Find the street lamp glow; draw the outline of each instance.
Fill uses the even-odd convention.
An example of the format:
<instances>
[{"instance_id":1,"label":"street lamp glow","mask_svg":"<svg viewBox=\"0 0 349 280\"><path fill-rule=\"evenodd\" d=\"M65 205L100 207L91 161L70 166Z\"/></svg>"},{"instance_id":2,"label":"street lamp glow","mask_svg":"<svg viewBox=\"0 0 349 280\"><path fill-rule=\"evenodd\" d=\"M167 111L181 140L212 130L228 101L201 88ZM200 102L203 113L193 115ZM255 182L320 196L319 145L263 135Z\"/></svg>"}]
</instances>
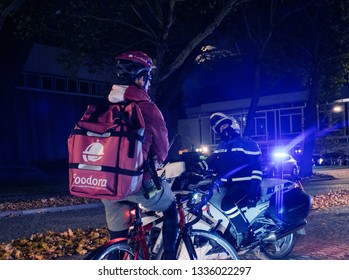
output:
<instances>
[{"instance_id":1,"label":"street lamp glow","mask_svg":"<svg viewBox=\"0 0 349 280\"><path fill-rule=\"evenodd\" d=\"M333 112L336 112L337 113L342 111L342 106L337 106L339 105L333 107Z\"/></svg>"}]
</instances>

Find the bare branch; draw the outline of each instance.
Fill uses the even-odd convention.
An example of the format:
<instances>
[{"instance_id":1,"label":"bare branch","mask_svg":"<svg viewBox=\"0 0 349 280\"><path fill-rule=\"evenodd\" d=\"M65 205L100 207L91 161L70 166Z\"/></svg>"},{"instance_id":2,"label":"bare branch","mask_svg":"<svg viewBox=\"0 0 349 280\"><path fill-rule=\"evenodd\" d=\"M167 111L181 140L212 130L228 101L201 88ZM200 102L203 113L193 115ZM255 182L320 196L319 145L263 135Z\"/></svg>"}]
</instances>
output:
<instances>
[{"instance_id":1,"label":"bare branch","mask_svg":"<svg viewBox=\"0 0 349 280\"><path fill-rule=\"evenodd\" d=\"M5 21L7 17L10 13L14 11L21 5L26 1L24 0L17 0L15 1L14 1L3 10L0 16L0 30L2 29Z\"/></svg>"},{"instance_id":2,"label":"bare branch","mask_svg":"<svg viewBox=\"0 0 349 280\"><path fill-rule=\"evenodd\" d=\"M105 22L120 23L118 24L124 25L130 28L145 34L150 37L153 37L153 34L148 31L144 29L129 23L129 22L122 21L117 19L103 18L92 15L84 15L85 18L91 18L98 21Z\"/></svg>"},{"instance_id":3,"label":"bare branch","mask_svg":"<svg viewBox=\"0 0 349 280\"><path fill-rule=\"evenodd\" d=\"M293 14L300 11L305 9L305 8L314 4L317 0L313 0L313 1L308 2L310 3L302 4L304 5L290 10L289 12L284 14L277 22L275 25L275 26L279 24L284 20Z\"/></svg>"},{"instance_id":4,"label":"bare branch","mask_svg":"<svg viewBox=\"0 0 349 280\"><path fill-rule=\"evenodd\" d=\"M229 0L226 4L222 9L213 22L201 33L191 40L187 46L182 50L174 61L170 66L167 73L162 76L160 82L166 79L178 69L182 65L185 60L194 49L196 47L215 30L229 13L230 13L234 6L250 0Z\"/></svg>"},{"instance_id":5,"label":"bare branch","mask_svg":"<svg viewBox=\"0 0 349 280\"><path fill-rule=\"evenodd\" d=\"M156 3L155 12L150 2L151 1L145 1L146 4L151 14L158 23L161 29L163 28L163 20L162 22L163 15L162 11L161 6L159 3L159 1L156 1Z\"/></svg>"},{"instance_id":6,"label":"bare branch","mask_svg":"<svg viewBox=\"0 0 349 280\"><path fill-rule=\"evenodd\" d=\"M168 22L165 29L164 30L163 39L165 42L168 38L169 33L170 29L173 24L175 20L174 13L174 8L177 1L175 0L171 0L168 15Z\"/></svg>"},{"instance_id":7,"label":"bare branch","mask_svg":"<svg viewBox=\"0 0 349 280\"><path fill-rule=\"evenodd\" d=\"M247 18L246 13L244 13L243 16L244 21L247 33L248 36L253 43L258 47L259 47L260 43L256 38L258 38L258 34L253 34L253 33L250 26L249 22Z\"/></svg>"},{"instance_id":8,"label":"bare branch","mask_svg":"<svg viewBox=\"0 0 349 280\"><path fill-rule=\"evenodd\" d=\"M149 31L151 35L152 33L152 38L157 39L156 33L153 30L150 25L146 22L142 16L137 10L135 6L134 6L132 2L130 2L130 5L133 11L144 25Z\"/></svg>"}]
</instances>

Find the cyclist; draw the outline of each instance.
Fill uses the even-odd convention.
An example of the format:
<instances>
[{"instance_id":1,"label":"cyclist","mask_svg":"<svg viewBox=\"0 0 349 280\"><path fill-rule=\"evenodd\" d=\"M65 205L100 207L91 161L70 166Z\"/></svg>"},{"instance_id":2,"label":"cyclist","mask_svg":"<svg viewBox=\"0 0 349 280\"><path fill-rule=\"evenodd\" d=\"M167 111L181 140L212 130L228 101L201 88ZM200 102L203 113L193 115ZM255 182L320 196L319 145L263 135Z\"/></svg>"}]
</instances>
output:
<instances>
[{"instance_id":1,"label":"cyclist","mask_svg":"<svg viewBox=\"0 0 349 280\"><path fill-rule=\"evenodd\" d=\"M158 107L152 102L147 92L149 88L151 79L151 72L154 67L152 59L146 54L140 51L130 51L116 56L116 76L117 84L113 85L108 97L110 102L118 102L123 100L136 102L141 109L145 124L144 140L142 146L143 153L145 162L149 154L157 163L162 163L167 157L169 147L167 127L162 114ZM122 237L127 237L130 224L130 218L128 201L139 203L146 208L155 211L162 211L164 216L163 225L164 255L164 259L175 259L175 242L178 230L178 221L176 208L175 197L171 190L168 186L163 184L160 190L157 189L149 171L146 171L143 177L143 189L137 193L128 197L124 201L102 200L105 206L107 225L111 239ZM147 196L143 191L146 190Z\"/></svg>"},{"instance_id":2,"label":"cyclist","mask_svg":"<svg viewBox=\"0 0 349 280\"><path fill-rule=\"evenodd\" d=\"M210 116L210 122L211 128L220 136L221 141L216 150L206 160L197 162L195 170L200 172L202 171L213 170L219 174L223 186L225 186L227 191L222 200L221 207L224 212L230 219L238 232L237 241L239 246L247 246L252 240L252 231L250 231L248 221L240 209L246 206L251 207L255 207L260 197L260 187L262 179L262 170L260 161L261 151L257 143L251 139L240 135L240 127L237 121L220 112L216 112Z\"/></svg>"}]
</instances>

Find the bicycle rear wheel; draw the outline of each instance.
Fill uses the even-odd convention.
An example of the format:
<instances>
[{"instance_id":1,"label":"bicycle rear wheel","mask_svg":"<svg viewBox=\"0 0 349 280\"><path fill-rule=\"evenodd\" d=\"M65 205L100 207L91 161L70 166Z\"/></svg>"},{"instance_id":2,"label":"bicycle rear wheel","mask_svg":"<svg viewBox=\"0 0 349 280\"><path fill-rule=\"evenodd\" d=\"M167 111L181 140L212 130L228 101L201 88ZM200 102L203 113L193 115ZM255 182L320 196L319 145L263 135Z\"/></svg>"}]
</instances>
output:
<instances>
[{"instance_id":1,"label":"bicycle rear wheel","mask_svg":"<svg viewBox=\"0 0 349 280\"><path fill-rule=\"evenodd\" d=\"M134 250L131 245L124 243L126 242L114 241L112 240L108 242L99 247L93 251L84 258L84 260L135 260L135 254Z\"/></svg>"},{"instance_id":2,"label":"bicycle rear wheel","mask_svg":"<svg viewBox=\"0 0 349 280\"><path fill-rule=\"evenodd\" d=\"M235 249L222 237L216 234L206 231L193 229L188 235L182 236L178 243L177 254L177 259L180 260L240 260L239 256ZM162 259L163 247L159 252L158 259Z\"/></svg>"}]
</instances>

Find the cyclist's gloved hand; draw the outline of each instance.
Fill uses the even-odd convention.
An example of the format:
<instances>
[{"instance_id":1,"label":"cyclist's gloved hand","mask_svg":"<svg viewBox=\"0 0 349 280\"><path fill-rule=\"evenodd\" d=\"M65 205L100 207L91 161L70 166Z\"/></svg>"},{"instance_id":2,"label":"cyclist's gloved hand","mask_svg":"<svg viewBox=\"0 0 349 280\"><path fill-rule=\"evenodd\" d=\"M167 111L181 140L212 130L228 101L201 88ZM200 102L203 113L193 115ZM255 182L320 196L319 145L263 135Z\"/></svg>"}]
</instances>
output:
<instances>
[{"instance_id":1,"label":"cyclist's gloved hand","mask_svg":"<svg viewBox=\"0 0 349 280\"><path fill-rule=\"evenodd\" d=\"M258 198L256 195L248 195L247 198L247 207L250 208L255 207L259 199Z\"/></svg>"}]
</instances>

